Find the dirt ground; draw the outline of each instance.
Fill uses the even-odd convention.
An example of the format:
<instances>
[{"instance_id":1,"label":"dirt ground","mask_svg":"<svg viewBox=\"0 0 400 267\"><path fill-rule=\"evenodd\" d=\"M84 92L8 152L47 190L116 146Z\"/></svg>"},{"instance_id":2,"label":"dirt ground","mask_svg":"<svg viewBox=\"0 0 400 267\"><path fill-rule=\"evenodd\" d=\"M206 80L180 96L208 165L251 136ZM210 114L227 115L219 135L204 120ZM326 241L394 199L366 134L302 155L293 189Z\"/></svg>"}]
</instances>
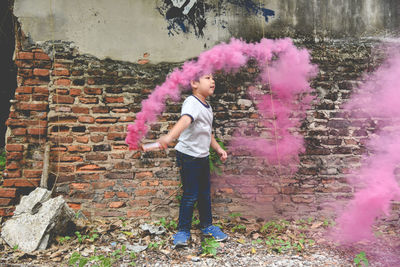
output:
<instances>
[{"instance_id":1,"label":"dirt ground","mask_svg":"<svg viewBox=\"0 0 400 267\"><path fill-rule=\"evenodd\" d=\"M218 225L230 236L229 240L223 243L219 243L212 239L203 237L196 227L199 221L195 217L193 221L192 239L188 247L176 249L172 248L172 236L175 232L176 226L176 220L161 218L160 220L148 221L126 220L122 218L117 218L113 220L93 220L79 219L75 221L76 227L63 236L54 237L48 249L31 253L24 253L16 247L12 248L2 241L0 245L0 266L400 266L400 222L385 223L374 228L376 240L368 242L361 242L348 246L340 246L327 238L327 234L334 223L330 220L310 218L303 220L289 221L281 220L267 221L260 219L250 219L243 217L239 214L232 214L228 217L214 220L214 224ZM153 233L145 228L153 228L158 233Z\"/></svg>"}]
</instances>

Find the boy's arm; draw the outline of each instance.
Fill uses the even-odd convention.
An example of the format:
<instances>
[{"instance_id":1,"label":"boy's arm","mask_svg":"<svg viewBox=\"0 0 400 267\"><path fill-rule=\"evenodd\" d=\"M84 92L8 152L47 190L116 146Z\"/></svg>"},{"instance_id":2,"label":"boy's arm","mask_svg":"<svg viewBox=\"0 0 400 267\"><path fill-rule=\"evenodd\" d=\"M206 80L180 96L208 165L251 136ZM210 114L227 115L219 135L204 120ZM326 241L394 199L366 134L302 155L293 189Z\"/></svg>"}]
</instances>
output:
<instances>
[{"instance_id":1,"label":"boy's arm","mask_svg":"<svg viewBox=\"0 0 400 267\"><path fill-rule=\"evenodd\" d=\"M221 147L216 140L214 136L214 134L212 134L211 137L211 146L219 155L222 162L225 162L227 158L227 152L223 149Z\"/></svg>"},{"instance_id":2,"label":"boy's arm","mask_svg":"<svg viewBox=\"0 0 400 267\"><path fill-rule=\"evenodd\" d=\"M180 136L181 133L190 125L192 121L191 117L187 115L183 115L168 133L167 135L161 136L158 140L158 141L163 149L166 149L170 143Z\"/></svg>"}]
</instances>

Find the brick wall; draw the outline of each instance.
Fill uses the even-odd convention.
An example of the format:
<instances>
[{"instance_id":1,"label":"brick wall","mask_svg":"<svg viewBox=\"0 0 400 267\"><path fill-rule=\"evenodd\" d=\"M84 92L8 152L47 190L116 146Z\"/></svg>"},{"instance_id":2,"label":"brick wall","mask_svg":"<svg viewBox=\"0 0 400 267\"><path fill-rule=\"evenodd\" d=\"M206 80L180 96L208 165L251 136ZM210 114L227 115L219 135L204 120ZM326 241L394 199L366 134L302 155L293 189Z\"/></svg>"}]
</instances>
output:
<instances>
[{"instance_id":1,"label":"brick wall","mask_svg":"<svg viewBox=\"0 0 400 267\"><path fill-rule=\"evenodd\" d=\"M11 214L14 205L22 194L26 194L39 184L43 162L44 144L50 141L50 186L56 182L55 194L64 196L72 207L90 216L111 216L140 217L176 215L178 203L174 196L179 189L179 178L175 165L174 150L145 153L130 151L124 141L127 125L134 121L136 112L140 111L140 103L178 64L165 63L152 65L142 61L137 64L106 59L102 60L82 54L71 43L42 44L42 50L37 47L31 47L17 53L18 77L18 87L7 124L10 130L7 139L7 175L0 188L0 211L3 216ZM371 122L358 118L359 124L353 124L340 109L340 105L350 97L352 87L364 71L373 69L380 57L371 53L372 43L364 42L338 41L318 44L298 44L312 49L313 62L320 66L320 74L311 84L316 90L317 99L302 126L302 133L306 139L306 153L302 155L300 167L295 175L289 175L283 166L276 168L263 161L243 155L232 155L223 167L225 174L220 177L213 177L213 206L216 213L221 215L236 211L264 217L275 216L288 216L333 215L331 204L345 201L351 196L353 189L344 180L351 167L359 166L360 157L364 150L360 142L372 132L374 127ZM217 75L217 90L211 101L215 114L215 134L227 144L240 122L257 123L251 104L242 99L249 99L245 92L257 70L251 65L234 75ZM179 117L180 103L168 103L166 111L152 127L147 138L153 140L168 130Z\"/></svg>"}]
</instances>

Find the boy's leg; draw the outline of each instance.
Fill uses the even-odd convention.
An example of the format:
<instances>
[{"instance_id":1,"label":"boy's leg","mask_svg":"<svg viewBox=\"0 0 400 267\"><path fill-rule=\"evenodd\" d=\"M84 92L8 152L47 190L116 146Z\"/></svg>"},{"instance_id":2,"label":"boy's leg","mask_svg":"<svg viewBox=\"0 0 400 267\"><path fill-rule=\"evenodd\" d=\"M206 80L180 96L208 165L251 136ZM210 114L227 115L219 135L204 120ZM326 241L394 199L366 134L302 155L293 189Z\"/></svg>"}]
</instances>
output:
<instances>
[{"instance_id":1,"label":"boy's leg","mask_svg":"<svg viewBox=\"0 0 400 267\"><path fill-rule=\"evenodd\" d=\"M208 157L202 161L202 175L199 182L199 196L198 203L200 218L200 227L204 235L210 236L214 237L216 241L224 241L228 239L228 235L222 232L220 228L216 226L212 225L211 201L210 192L210 176L209 161Z\"/></svg>"},{"instance_id":2,"label":"boy's leg","mask_svg":"<svg viewBox=\"0 0 400 267\"><path fill-rule=\"evenodd\" d=\"M199 189L198 204L200 224L200 228L202 229L212 225L212 213L211 208L210 185L210 172L209 161L208 157L200 160L201 170L199 180Z\"/></svg>"},{"instance_id":3,"label":"boy's leg","mask_svg":"<svg viewBox=\"0 0 400 267\"><path fill-rule=\"evenodd\" d=\"M199 192L199 176L201 169L196 159L190 156L177 152L177 156L178 164L180 168L181 179L183 187L183 194L180 205L179 216L178 231L190 232L192 220L194 203L197 201Z\"/></svg>"}]
</instances>

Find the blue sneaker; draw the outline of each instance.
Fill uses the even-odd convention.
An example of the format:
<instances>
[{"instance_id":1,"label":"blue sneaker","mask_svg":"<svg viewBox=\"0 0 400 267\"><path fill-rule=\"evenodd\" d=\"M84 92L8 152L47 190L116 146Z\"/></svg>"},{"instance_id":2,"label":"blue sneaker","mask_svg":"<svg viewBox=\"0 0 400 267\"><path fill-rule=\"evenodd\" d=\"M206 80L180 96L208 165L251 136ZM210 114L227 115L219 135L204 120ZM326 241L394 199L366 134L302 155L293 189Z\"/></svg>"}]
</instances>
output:
<instances>
[{"instance_id":1,"label":"blue sneaker","mask_svg":"<svg viewBox=\"0 0 400 267\"><path fill-rule=\"evenodd\" d=\"M201 230L204 236L205 235L214 237L215 240L220 242L228 239L228 235L222 232L220 228L216 226L212 225L209 226Z\"/></svg>"},{"instance_id":2,"label":"blue sneaker","mask_svg":"<svg viewBox=\"0 0 400 267\"><path fill-rule=\"evenodd\" d=\"M174 238L173 243L174 247L183 247L188 245L188 241L190 240L190 236L191 237L189 232L182 231L178 231L173 237Z\"/></svg>"}]
</instances>

